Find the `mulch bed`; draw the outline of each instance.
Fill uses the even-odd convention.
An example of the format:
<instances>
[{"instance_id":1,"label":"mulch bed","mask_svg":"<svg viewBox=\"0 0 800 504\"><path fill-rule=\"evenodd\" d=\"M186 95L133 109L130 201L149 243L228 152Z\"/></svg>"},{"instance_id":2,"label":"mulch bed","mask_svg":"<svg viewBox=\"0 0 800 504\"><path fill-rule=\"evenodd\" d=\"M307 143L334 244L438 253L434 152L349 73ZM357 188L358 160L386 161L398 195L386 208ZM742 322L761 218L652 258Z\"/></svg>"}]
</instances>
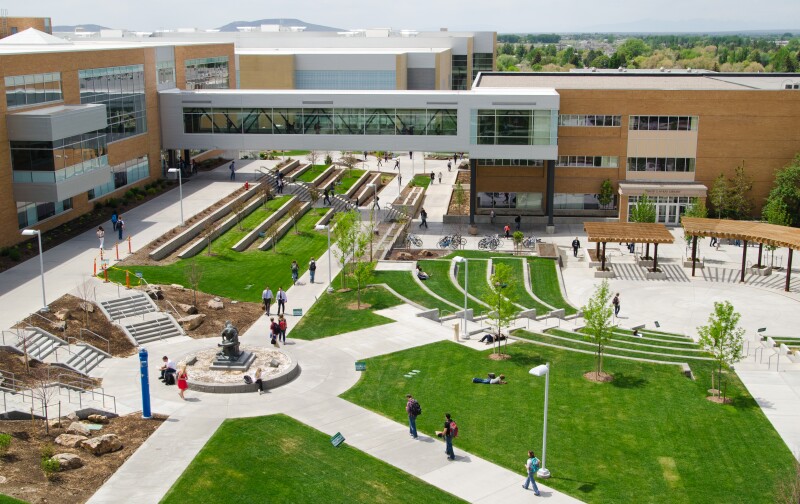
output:
<instances>
[{"instance_id":1,"label":"mulch bed","mask_svg":"<svg viewBox=\"0 0 800 504\"><path fill-rule=\"evenodd\" d=\"M58 502L86 502L102 485L149 436L166 420L166 416L154 415L153 419L141 419L141 412L112 419L95 436L111 433L117 434L123 444L122 450L100 456L95 456L80 448L69 448L54 444L54 439L65 431L72 421L64 419L63 428L51 428L49 435L45 434L44 421L4 421L0 423L0 432L11 434L12 440L8 453L0 458L0 475L6 479L0 486L0 492L34 504ZM80 456L84 464L81 468L57 473L49 482L40 468L40 455L42 447L48 444L53 444L53 454L72 453ZM124 497L120 497L120 502L125 501Z\"/></svg>"},{"instance_id":2,"label":"mulch bed","mask_svg":"<svg viewBox=\"0 0 800 504\"><path fill-rule=\"evenodd\" d=\"M595 371L591 371L593 372L588 372L583 375L584 378L590 381L600 383L607 383L613 381L613 375L604 372L598 373Z\"/></svg>"},{"instance_id":3,"label":"mulch bed","mask_svg":"<svg viewBox=\"0 0 800 504\"><path fill-rule=\"evenodd\" d=\"M406 261L414 260L435 259L443 256L453 251L452 250L446 249L406 249L396 248L391 251L391 253L387 259L390 260L408 260Z\"/></svg>"},{"instance_id":4,"label":"mulch bed","mask_svg":"<svg viewBox=\"0 0 800 504\"><path fill-rule=\"evenodd\" d=\"M459 183L465 186L465 190L468 190L471 178L470 171L466 171L460 170L457 175L457 177L454 185Z\"/></svg>"}]
</instances>

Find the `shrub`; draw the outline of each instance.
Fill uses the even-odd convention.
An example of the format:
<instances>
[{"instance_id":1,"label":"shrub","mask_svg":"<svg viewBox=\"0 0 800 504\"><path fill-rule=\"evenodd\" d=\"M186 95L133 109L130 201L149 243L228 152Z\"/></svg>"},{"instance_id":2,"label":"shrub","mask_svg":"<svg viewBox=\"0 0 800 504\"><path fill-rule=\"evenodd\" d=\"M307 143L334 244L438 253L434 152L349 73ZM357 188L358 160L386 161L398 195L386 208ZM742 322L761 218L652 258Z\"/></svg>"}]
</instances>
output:
<instances>
[{"instance_id":1,"label":"shrub","mask_svg":"<svg viewBox=\"0 0 800 504\"><path fill-rule=\"evenodd\" d=\"M146 191L148 195L154 195L158 193L158 191L156 188L152 187L146 190Z\"/></svg>"},{"instance_id":2,"label":"shrub","mask_svg":"<svg viewBox=\"0 0 800 504\"><path fill-rule=\"evenodd\" d=\"M102 209L103 205L100 201L94 203L94 212L98 212Z\"/></svg>"},{"instance_id":3,"label":"shrub","mask_svg":"<svg viewBox=\"0 0 800 504\"><path fill-rule=\"evenodd\" d=\"M18 247L14 247L10 249L8 255L11 260L17 262L21 259L21 255L20 251Z\"/></svg>"},{"instance_id":4,"label":"shrub","mask_svg":"<svg viewBox=\"0 0 800 504\"><path fill-rule=\"evenodd\" d=\"M124 194L124 198L127 199L133 199L136 193L131 189L128 189Z\"/></svg>"},{"instance_id":5,"label":"shrub","mask_svg":"<svg viewBox=\"0 0 800 504\"><path fill-rule=\"evenodd\" d=\"M0 256L1 256L5 257L9 255L10 251L10 248L8 247L2 247L4 248L0 248Z\"/></svg>"},{"instance_id":6,"label":"shrub","mask_svg":"<svg viewBox=\"0 0 800 504\"><path fill-rule=\"evenodd\" d=\"M0 433L0 456L4 455L7 453L11 443L11 438L10 434Z\"/></svg>"},{"instance_id":7,"label":"shrub","mask_svg":"<svg viewBox=\"0 0 800 504\"><path fill-rule=\"evenodd\" d=\"M43 458L41 461L41 468L45 475L48 480L52 479L55 475L60 469L60 464L58 460L51 458Z\"/></svg>"},{"instance_id":8,"label":"shrub","mask_svg":"<svg viewBox=\"0 0 800 504\"><path fill-rule=\"evenodd\" d=\"M43 461L52 458L54 454L54 448L52 444L48 443L42 445L40 449L40 456Z\"/></svg>"},{"instance_id":9,"label":"shrub","mask_svg":"<svg viewBox=\"0 0 800 504\"><path fill-rule=\"evenodd\" d=\"M332 158L330 154L327 154L325 158L325 164L327 165L331 165L333 162Z\"/></svg>"},{"instance_id":10,"label":"shrub","mask_svg":"<svg viewBox=\"0 0 800 504\"><path fill-rule=\"evenodd\" d=\"M144 199L145 197L145 195L143 194L137 194L135 197L136 200L139 201Z\"/></svg>"}]
</instances>

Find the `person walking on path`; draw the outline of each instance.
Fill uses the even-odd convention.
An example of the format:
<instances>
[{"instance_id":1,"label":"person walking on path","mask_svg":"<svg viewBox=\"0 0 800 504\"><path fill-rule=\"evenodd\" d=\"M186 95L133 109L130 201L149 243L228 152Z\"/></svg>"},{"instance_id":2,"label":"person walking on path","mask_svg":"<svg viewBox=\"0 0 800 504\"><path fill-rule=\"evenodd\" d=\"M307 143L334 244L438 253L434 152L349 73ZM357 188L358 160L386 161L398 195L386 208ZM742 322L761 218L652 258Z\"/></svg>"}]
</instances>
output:
<instances>
[{"instance_id":1,"label":"person walking on path","mask_svg":"<svg viewBox=\"0 0 800 504\"><path fill-rule=\"evenodd\" d=\"M270 317L269 329L270 337L270 342L274 347L279 347L277 340L279 331L279 327L274 318L275 317Z\"/></svg>"},{"instance_id":2,"label":"person walking on path","mask_svg":"<svg viewBox=\"0 0 800 504\"><path fill-rule=\"evenodd\" d=\"M447 165L448 172L451 172L452 166L452 162L448 160Z\"/></svg>"},{"instance_id":3,"label":"person walking on path","mask_svg":"<svg viewBox=\"0 0 800 504\"><path fill-rule=\"evenodd\" d=\"M400 159L398 158L396 159L395 160L394 169L397 169L399 172L400 166Z\"/></svg>"},{"instance_id":4,"label":"person walking on path","mask_svg":"<svg viewBox=\"0 0 800 504\"><path fill-rule=\"evenodd\" d=\"M314 258L312 257L310 260L308 269L309 271L310 279L310 283L314 283L315 279L316 263Z\"/></svg>"},{"instance_id":5,"label":"person walking on path","mask_svg":"<svg viewBox=\"0 0 800 504\"><path fill-rule=\"evenodd\" d=\"M445 440L446 446L445 452L449 461L455 459L452 442L454 437L456 437L457 433L455 423L452 419L450 413L445 414L444 430L442 434Z\"/></svg>"},{"instance_id":6,"label":"person walking on path","mask_svg":"<svg viewBox=\"0 0 800 504\"><path fill-rule=\"evenodd\" d=\"M286 341L287 322L283 314L280 314L278 321L278 333L279 339L284 345Z\"/></svg>"},{"instance_id":7,"label":"person walking on path","mask_svg":"<svg viewBox=\"0 0 800 504\"><path fill-rule=\"evenodd\" d=\"M521 224L521 215L517 215L514 220L514 221L516 225L516 230L520 230Z\"/></svg>"},{"instance_id":8,"label":"person walking on path","mask_svg":"<svg viewBox=\"0 0 800 504\"><path fill-rule=\"evenodd\" d=\"M98 226L98 229L96 233L97 237L99 240L99 246L101 250L104 248L104 238L105 234L104 229L102 226Z\"/></svg>"},{"instance_id":9,"label":"person walking on path","mask_svg":"<svg viewBox=\"0 0 800 504\"><path fill-rule=\"evenodd\" d=\"M410 435L413 439L417 439L418 437L416 425L416 418L422 413L421 407L411 394L406 395L407 400L406 409L409 421L409 431Z\"/></svg>"},{"instance_id":10,"label":"person walking on path","mask_svg":"<svg viewBox=\"0 0 800 504\"><path fill-rule=\"evenodd\" d=\"M442 177L443 175L441 171L438 174L438 180L441 185L442 182Z\"/></svg>"},{"instance_id":11,"label":"person walking on path","mask_svg":"<svg viewBox=\"0 0 800 504\"><path fill-rule=\"evenodd\" d=\"M431 170L430 176L431 180L431 183L432 185L435 181L435 173L432 171Z\"/></svg>"},{"instance_id":12,"label":"person walking on path","mask_svg":"<svg viewBox=\"0 0 800 504\"><path fill-rule=\"evenodd\" d=\"M572 242L572 245L574 257L577 257L579 248L580 248L580 242L577 236Z\"/></svg>"},{"instance_id":13,"label":"person walking on path","mask_svg":"<svg viewBox=\"0 0 800 504\"><path fill-rule=\"evenodd\" d=\"M612 301L612 304L614 308L614 316L617 317L621 307L620 298L620 294L616 293Z\"/></svg>"},{"instance_id":14,"label":"person walking on path","mask_svg":"<svg viewBox=\"0 0 800 504\"><path fill-rule=\"evenodd\" d=\"M276 295L277 303L278 305L277 314L280 315L285 312L285 304L288 300L287 296L285 291L280 287Z\"/></svg>"},{"instance_id":15,"label":"person walking on path","mask_svg":"<svg viewBox=\"0 0 800 504\"><path fill-rule=\"evenodd\" d=\"M324 191L324 197L323 204L331 205L330 194L330 187L326 187Z\"/></svg>"},{"instance_id":16,"label":"person walking on path","mask_svg":"<svg viewBox=\"0 0 800 504\"><path fill-rule=\"evenodd\" d=\"M380 156L376 156L377 163L377 167L380 168L382 165L382 158Z\"/></svg>"},{"instance_id":17,"label":"person walking on path","mask_svg":"<svg viewBox=\"0 0 800 504\"><path fill-rule=\"evenodd\" d=\"M118 233L118 239L121 241L123 238L123 234L125 225L124 221L121 216L122 215L118 216L117 224L116 225Z\"/></svg>"},{"instance_id":18,"label":"person walking on path","mask_svg":"<svg viewBox=\"0 0 800 504\"><path fill-rule=\"evenodd\" d=\"M427 230L428 226L427 221L427 213L423 207L421 210L420 216L421 218L421 222L419 226L421 228L424 226Z\"/></svg>"},{"instance_id":19,"label":"person walking on path","mask_svg":"<svg viewBox=\"0 0 800 504\"><path fill-rule=\"evenodd\" d=\"M183 362L181 362L178 369L177 378L177 384L179 391L179 396L185 400L184 394L188 387L188 373L186 369L186 364Z\"/></svg>"},{"instance_id":20,"label":"person walking on path","mask_svg":"<svg viewBox=\"0 0 800 504\"><path fill-rule=\"evenodd\" d=\"M267 285L262 294L262 300L264 307L266 316L270 316L270 309L273 299L273 294Z\"/></svg>"},{"instance_id":21,"label":"person walking on path","mask_svg":"<svg viewBox=\"0 0 800 504\"><path fill-rule=\"evenodd\" d=\"M510 232L511 230L510 225L506 224L503 229L505 234L505 238L510 238Z\"/></svg>"},{"instance_id":22,"label":"person walking on path","mask_svg":"<svg viewBox=\"0 0 800 504\"><path fill-rule=\"evenodd\" d=\"M235 166L234 161L232 161L229 166L230 174L230 180L235 180Z\"/></svg>"},{"instance_id":23,"label":"person walking on path","mask_svg":"<svg viewBox=\"0 0 800 504\"><path fill-rule=\"evenodd\" d=\"M254 377L254 383L258 386L259 394L259 395L263 394L263 382L262 377L263 371L261 367L257 368Z\"/></svg>"},{"instance_id":24,"label":"person walking on path","mask_svg":"<svg viewBox=\"0 0 800 504\"><path fill-rule=\"evenodd\" d=\"M374 201L373 207L378 210L380 210L379 201L379 197L375 196Z\"/></svg>"},{"instance_id":25,"label":"person walking on path","mask_svg":"<svg viewBox=\"0 0 800 504\"><path fill-rule=\"evenodd\" d=\"M528 458L525 464L526 474L527 472L527 478L525 482L522 486L525 490L528 490L530 484L532 484L533 490L535 495L539 497L540 493L538 487L535 480L535 475L539 469L539 459L535 457L534 451L528 451Z\"/></svg>"},{"instance_id":26,"label":"person walking on path","mask_svg":"<svg viewBox=\"0 0 800 504\"><path fill-rule=\"evenodd\" d=\"M293 260L291 264L291 273L292 277L293 285L296 285L299 275L299 266L296 260Z\"/></svg>"},{"instance_id":27,"label":"person walking on path","mask_svg":"<svg viewBox=\"0 0 800 504\"><path fill-rule=\"evenodd\" d=\"M490 214L490 223L493 224L494 224L496 213L494 209L491 209Z\"/></svg>"}]
</instances>

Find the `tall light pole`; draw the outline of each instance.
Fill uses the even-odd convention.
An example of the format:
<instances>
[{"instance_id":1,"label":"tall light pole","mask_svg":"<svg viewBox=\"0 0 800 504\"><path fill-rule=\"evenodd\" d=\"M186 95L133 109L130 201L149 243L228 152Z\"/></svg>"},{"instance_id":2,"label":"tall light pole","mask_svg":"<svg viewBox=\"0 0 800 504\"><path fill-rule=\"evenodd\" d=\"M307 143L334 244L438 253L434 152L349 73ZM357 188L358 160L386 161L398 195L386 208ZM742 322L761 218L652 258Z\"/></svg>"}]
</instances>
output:
<instances>
[{"instance_id":1,"label":"tall light pole","mask_svg":"<svg viewBox=\"0 0 800 504\"><path fill-rule=\"evenodd\" d=\"M45 289L44 273L43 258L43 253L41 235L41 231L36 229L25 229L20 232L24 236L32 236L36 235L38 240L39 253L40 271L41 282L42 292L42 302L43 306L40 312L48 312L49 310L46 300Z\"/></svg>"},{"instance_id":2,"label":"tall light pole","mask_svg":"<svg viewBox=\"0 0 800 504\"><path fill-rule=\"evenodd\" d=\"M373 183L371 183L367 186L373 188L373 211L378 201L377 196L377 184ZM380 208L378 205L378 210L380 213ZM380 216L377 217L380 218Z\"/></svg>"},{"instance_id":3,"label":"tall light pole","mask_svg":"<svg viewBox=\"0 0 800 504\"><path fill-rule=\"evenodd\" d=\"M545 480L551 477L550 472L546 467L546 451L547 429L548 405L549 379L549 363L546 364L537 366L529 370L529 374L539 377L544 375L546 380L545 386L544 409L543 431L542 454L542 465L536 475Z\"/></svg>"},{"instance_id":4,"label":"tall light pole","mask_svg":"<svg viewBox=\"0 0 800 504\"><path fill-rule=\"evenodd\" d=\"M469 335L467 331L467 320L468 294L468 262L467 258L461 256L457 256L453 258L453 262L459 263L463 263L465 270L465 284L464 289L465 295L464 300L463 323L463 337L466 341L470 339Z\"/></svg>"},{"instance_id":5,"label":"tall light pole","mask_svg":"<svg viewBox=\"0 0 800 504\"><path fill-rule=\"evenodd\" d=\"M328 265L329 273L329 285L327 289L328 294L333 292L332 283L332 262L331 255L330 232L330 224L326 225L319 225L315 226L315 230L327 230L328 246L328 259L329 267Z\"/></svg>"},{"instance_id":6,"label":"tall light pole","mask_svg":"<svg viewBox=\"0 0 800 504\"><path fill-rule=\"evenodd\" d=\"M180 211L181 219L181 226L184 226L184 218L182 200L182 176L181 169L177 168L170 168L166 171L169 173L178 173L179 185Z\"/></svg>"}]
</instances>

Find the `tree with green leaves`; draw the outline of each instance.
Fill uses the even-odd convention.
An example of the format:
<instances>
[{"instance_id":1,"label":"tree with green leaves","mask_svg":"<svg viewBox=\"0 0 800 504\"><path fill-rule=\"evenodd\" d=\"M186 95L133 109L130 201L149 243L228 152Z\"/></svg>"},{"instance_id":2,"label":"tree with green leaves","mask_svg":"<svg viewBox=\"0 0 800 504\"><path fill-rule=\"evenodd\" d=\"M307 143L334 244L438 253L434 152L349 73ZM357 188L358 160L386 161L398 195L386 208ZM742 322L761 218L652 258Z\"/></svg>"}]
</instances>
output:
<instances>
[{"instance_id":1,"label":"tree with green leaves","mask_svg":"<svg viewBox=\"0 0 800 504\"><path fill-rule=\"evenodd\" d=\"M339 163L343 165L347 168L348 172L348 177L350 174L352 169L356 167L360 161L360 160L351 154L347 154L339 158Z\"/></svg>"},{"instance_id":2,"label":"tree with green leaves","mask_svg":"<svg viewBox=\"0 0 800 504\"><path fill-rule=\"evenodd\" d=\"M600 190L597 197L599 205L606 210L613 201L614 194L613 189L613 185L609 179L606 179L601 183Z\"/></svg>"},{"instance_id":3,"label":"tree with green leaves","mask_svg":"<svg viewBox=\"0 0 800 504\"><path fill-rule=\"evenodd\" d=\"M784 202L780 199L776 198L777 199L768 199L762 210L762 219L771 224L782 226L790 226L792 221L792 217L789 212L788 208ZM767 244L765 247L770 252L771 258L770 263L774 264L774 253L777 248L776 246Z\"/></svg>"},{"instance_id":4,"label":"tree with green leaves","mask_svg":"<svg viewBox=\"0 0 800 504\"><path fill-rule=\"evenodd\" d=\"M698 326L699 342L705 350L711 354L717 365L717 389L714 388L714 379L712 371L712 389L718 398L722 395L722 375L723 367L729 367L740 360L743 346L743 341L745 330L739 326L741 315L735 311L733 305L727 301L722 302L714 302L714 310L709 316L707 325ZM726 398L722 397L720 402L725 402Z\"/></svg>"},{"instance_id":5,"label":"tree with green leaves","mask_svg":"<svg viewBox=\"0 0 800 504\"><path fill-rule=\"evenodd\" d=\"M524 240L524 234L520 231L515 231L512 235L515 253L516 254L520 253L521 248L523 240Z\"/></svg>"},{"instance_id":6,"label":"tree with green leaves","mask_svg":"<svg viewBox=\"0 0 800 504\"><path fill-rule=\"evenodd\" d=\"M691 199L691 205L687 207L682 217L707 218L708 215L708 211L704 201L701 199L696 197ZM687 246L691 244L693 236L689 235L685 235Z\"/></svg>"},{"instance_id":7,"label":"tree with green leaves","mask_svg":"<svg viewBox=\"0 0 800 504\"><path fill-rule=\"evenodd\" d=\"M648 196L645 191L638 199L635 205L631 209L629 219L630 222L641 223L654 223L656 220L656 208L655 204ZM649 260L649 242L646 245L644 258Z\"/></svg>"},{"instance_id":8,"label":"tree with green leaves","mask_svg":"<svg viewBox=\"0 0 800 504\"><path fill-rule=\"evenodd\" d=\"M613 309L610 303L611 293L608 281L604 279L595 289L587 304L582 308L585 326L586 339L590 341L595 345L596 365L595 376L597 381L610 381L610 375L603 373L602 369L604 348L610 339L612 332L612 319Z\"/></svg>"},{"instance_id":9,"label":"tree with green leaves","mask_svg":"<svg viewBox=\"0 0 800 504\"><path fill-rule=\"evenodd\" d=\"M764 208L771 207L773 212L777 212L781 209L785 209L789 219L788 225L796 227L800 224L800 154L797 154L791 163L790 163L782 169L776 171L773 187L768 195L766 204Z\"/></svg>"},{"instance_id":10,"label":"tree with green leaves","mask_svg":"<svg viewBox=\"0 0 800 504\"><path fill-rule=\"evenodd\" d=\"M715 180L711 188L708 193L708 198L712 208L716 214L718 219L722 219L727 213L728 209L729 183L725 175L721 173Z\"/></svg>"},{"instance_id":11,"label":"tree with green leaves","mask_svg":"<svg viewBox=\"0 0 800 504\"><path fill-rule=\"evenodd\" d=\"M742 164L735 169L734 175L730 182L729 193L727 199L727 209L731 218L741 220L750 218L752 211L752 202L749 195L753 185L752 180L745 172L743 160Z\"/></svg>"},{"instance_id":12,"label":"tree with green leaves","mask_svg":"<svg viewBox=\"0 0 800 504\"><path fill-rule=\"evenodd\" d=\"M347 276L346 267L352 254L360 232L360 213L356 210L349 210L351 211L340 212L336 214L331 225L333 226L332 231L334 245L333 251L343 270L340 276L342 288L346 288L346 278Z\"/></svg>"},{"instance_id":13,"label":"tree with green leaves","mask_svg":"<svg viewBox=\"0 0 800 504\"><path fill-rule=\"evenodd\" d=\"M483 302L489 306L490 310L488 314L488 318L495 329L497 348L496 346L497 353L500 353L500 337L503 328L508 328L518 314L518 308L514 302L514 280L510 266L503 264L494 264L494 272L490 278L489 290L484 293Z\"/></svg>"}]
</instances>

